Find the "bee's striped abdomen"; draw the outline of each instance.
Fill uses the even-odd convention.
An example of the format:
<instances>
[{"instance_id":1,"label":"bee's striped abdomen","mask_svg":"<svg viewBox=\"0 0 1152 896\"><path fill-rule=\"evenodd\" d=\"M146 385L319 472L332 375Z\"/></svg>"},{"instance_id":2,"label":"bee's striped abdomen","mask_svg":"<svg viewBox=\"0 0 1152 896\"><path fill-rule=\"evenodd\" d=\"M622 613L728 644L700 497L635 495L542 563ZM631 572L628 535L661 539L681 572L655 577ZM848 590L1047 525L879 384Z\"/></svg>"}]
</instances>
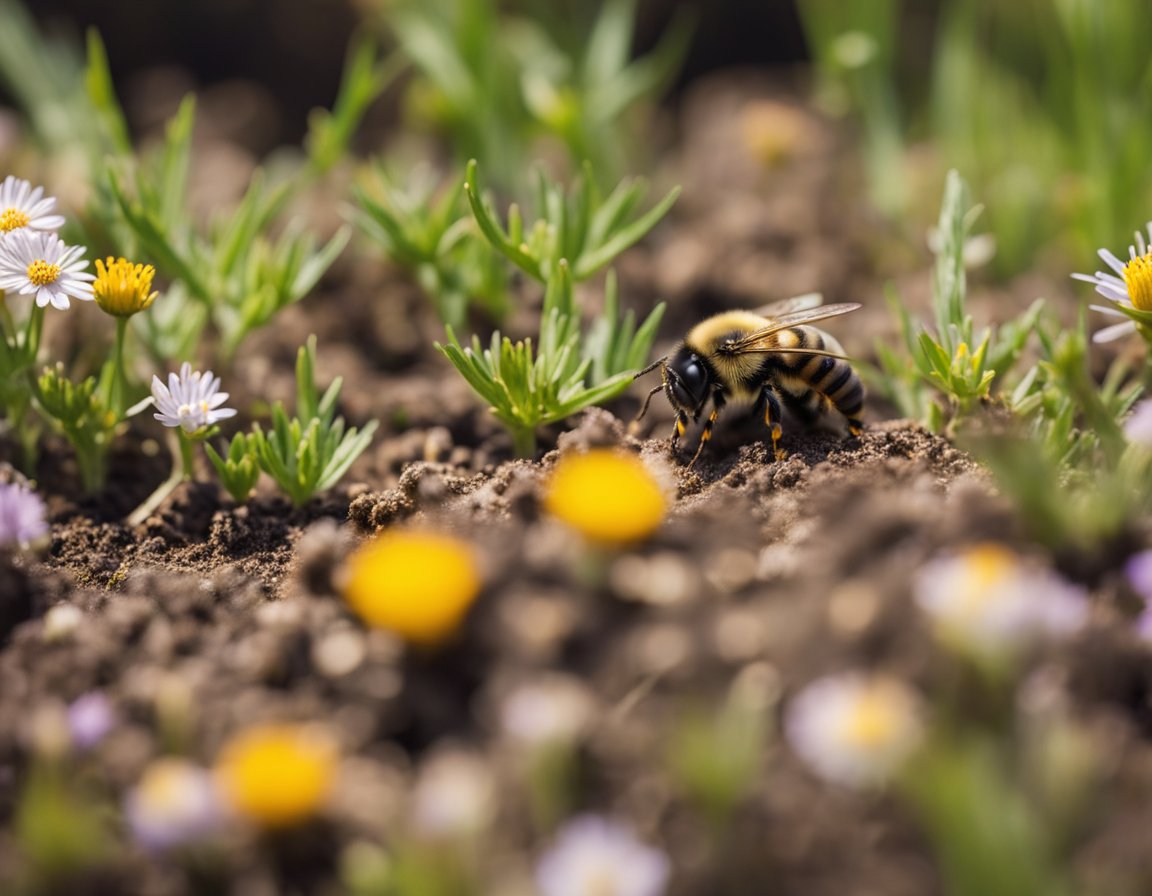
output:
<instances>
[{"instance_id":1,"label":"bee's striped abdomen","mask_svg":"<svg viewBox=\"0 0 1152 896\"><path fill-rule=\"evenodd\" d=\"M847 419L851 428L859 430L864 398L864 389L862 381L847 361L826 356L787 352L774 355L771 363L781 376L781 385L796 399L791 403L814 417L818 414L823 398ZM813 326L796 326L780 332L777 336L777 344L782 348L810 349L828 351L842 354L843 350L838 341Z\"/></svg>"}]
</instances>

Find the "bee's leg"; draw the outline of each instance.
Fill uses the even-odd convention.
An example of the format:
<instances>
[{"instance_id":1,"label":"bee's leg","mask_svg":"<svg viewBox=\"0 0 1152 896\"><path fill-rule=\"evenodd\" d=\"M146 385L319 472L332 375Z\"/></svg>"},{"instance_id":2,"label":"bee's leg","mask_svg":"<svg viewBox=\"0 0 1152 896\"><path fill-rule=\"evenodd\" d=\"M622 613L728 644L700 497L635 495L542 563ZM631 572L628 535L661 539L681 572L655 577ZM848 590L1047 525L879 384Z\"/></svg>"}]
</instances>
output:
<instances>
[{"instance_id":1,"label":"bee's leg","mask_svg":"<svg viewBox=\"0 0 1152 896\"><path fill-rule=\"evenodd\" d=\"M696 451L691 461L688 466L693 466L701 454L705 445L711 437L714 425L724 405L724 399L721 393L718 391L713 393L712 399L713 403L713 408L708 418L705 422L700 436L700 440Z\"/></svg>"},{"instance_id":2,"label":"bee's leg","mask_svg":"<svg viewBox=\"0 0 1152 896\"><path fill-rule=\"evenodd\" d=\"M685 433L688 425L688 415L681 410L677 410L671 439L673 454L677 450L679 441Z\"/></svg>"},{"instance_id":3,"label":"bee's leg","mask_svg":"<svg viewBox=\"0 0 1152 896\"><path fill-rule=\"evenodd\" d=\"M782 428L780 423L782 412L780 401L774 389L769 385L764 385L754 409L756 412L763 413L763 419L771 437L774 456L776 460L783 460L786 456L785 452L779 447L779 441L782 435Z\"/></svg>"}]
</instances>

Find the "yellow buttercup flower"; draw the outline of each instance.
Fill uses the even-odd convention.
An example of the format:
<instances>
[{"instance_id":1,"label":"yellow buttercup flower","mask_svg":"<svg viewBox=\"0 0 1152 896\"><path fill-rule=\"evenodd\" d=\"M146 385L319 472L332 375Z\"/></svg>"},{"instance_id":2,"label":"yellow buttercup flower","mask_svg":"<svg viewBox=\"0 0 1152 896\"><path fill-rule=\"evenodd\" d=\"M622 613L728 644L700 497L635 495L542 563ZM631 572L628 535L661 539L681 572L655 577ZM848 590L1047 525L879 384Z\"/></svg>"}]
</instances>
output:
<instances>
[{"instance_id":1,"label":"yellow buttercup flower","mask_svg":"<svg viewBox=\"0 0 1152 896\"><path fill-rule=\"evenodd\" d=\"M605 544L623 545L643 539L659 528L667 509L667 498L655 477L636 455L609 449L595 449L585 453L563 456L557 464L547 484L544 505L549 512L593 541Z\"/></svg>"},{"instance_id":2,"label":"yellow buttercup flower","mask_svg":"<svg viewBox=\"0 0 1152 896\"><path fill-rule=\"evenodd\" d=\"M413 643L429 646L445 641L459 627L481 588L481 576L475 551L469 544L450 536L426 532L391 530L376 537L352 554L347 562L347 580L343 594L349 605L369 625L390 630Z\"/></svg>"},{"instance_id":3,"label":"yellow buttercup flower","mask_svg":"<svg viewBox=\"0 0 1152 896\"><path fill-rule=\"evenodd\" d=\"M112 316L127 317L149 308L159 294L151 290L155 270L152 265L133 264L125 259L108 257L106 261L96 260L97 277L92 285L94 298L101 309Z\"/></svg>"},{"instance_id":4,"label":"yellow buttercup flower","mask_svg":"<svg viewBox=\"0 0 1152 896\"><path fill-rule=\"evenodd\" d=\"M296 824L315 814L328 794L336 777L338 757L334 742L323 729L305 725L265 725L244 730L223 748L216 764L215 774L223 796L237 813L265 827L280 828Z\"/></svg>"}]
</instances>

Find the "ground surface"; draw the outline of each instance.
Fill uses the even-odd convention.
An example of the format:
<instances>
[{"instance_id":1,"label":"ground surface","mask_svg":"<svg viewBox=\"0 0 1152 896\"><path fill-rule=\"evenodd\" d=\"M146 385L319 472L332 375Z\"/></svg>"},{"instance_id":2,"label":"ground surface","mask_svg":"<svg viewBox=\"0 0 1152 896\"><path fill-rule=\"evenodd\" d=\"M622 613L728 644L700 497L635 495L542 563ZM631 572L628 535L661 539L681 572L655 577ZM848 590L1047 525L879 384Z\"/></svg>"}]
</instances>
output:
<instances>
[{"instance_id":1,"label":"ground surface","mask_svg":"<svg viewBox=\"0 0 1152 896\"><path fill-rule=\"evenodd\" d=\"M338 266L321 290L260 335L227 375L236 405L290 395L293 353L310 331L319 334L320 377L345 376L342 412L354 423L380 418L381 432L343 485L301 509L266 491L239 508L208 482L183 486L144 525L128 528L122 517L166 474L164 458L139 450L159 433L143 426L115 459L112 489L96 500L77 497L68 452L47 442L39 479L54 519L50 545L42 556L0 564L0 823L9 816L40 709L103 688L127 719L99 751L113 789L127 788L163 748L159 708L174 701L187 708L182 748L207 761L236 729L257 719L326 720L336 729L352 769L330 813L290 848L231 849L233 877L261 893L321 891L333 873L334 843L388 836L388 812L429 750L448 739L474 746L499 766L503 754L491 708L515 684L549 674L571 675L587 686L604 712L590 740L583 805L620 809L679 857L678 893L762 893L766 872L778 894L930 894L940 891L937 875L910 823L881 800L822 789L782 751L773 752L771 778L740 807L739 832L715 855L694 818L649 770L669 719L685 699L713 702L737 681L755 682L768 706L823 672L878 664L925 684L941 671L908 589L914 570L941 548L992 538L1023 545L1017 523L982 471L962 452L873 402L859 439L788 428L781 462L748 429L729 419L694 469L669 453L667 408L659 408L641 440L625 434L638 403L635 394L544 435L540 460L511 460L508 439L429 343L440 336L414 288L376 262ZM773 96L756 76L705 84L685 101L679 148L658 180L681 180L687 189L673 219L620 265L625 296L640 306L670 302L660 344L666 347L704 314L820 289L830 301L864 301L864 312L829 324L854 356L867 357L873 340L893 335L882 297L883 274L901 268L866 247L867 218L851 199L850 148L831 127L802 112L803 140L780 168L753 159L739 136L749 99ZM358 540L381 527L409 521L434 523L478 542L485 555L486 588L458 643L434 657L407 653L390 636L365 631L338 598L339 563ZM676 497L659 534L635 551L595 559L538 507L540 483L560 452L591 444L622 444L642 454ZM1074 647L1068 668L1085 705L1115 729L1119 782L1148 770L1124 751L1145 725L1149 673L1134 642L1099 634L1103 640ZM1134 805L1086 841L1085 861L1102 856L1119 868L1135 861L1124 836L1105 837L1148 813ZM186 892L171 868L116 867L90 884L94 892L119 892L126 875L141 875L149 893ZM59 642L45 643L42 614L62 601L83 610L83 626ZM512 807L501 845L520 846L529 836ZM909 301L923 303L927 276L908 274ZM1104 644L1116 658L1104 674L1088 658ZM12 855L12 840L0 833L0 869Z\"/></svg>"}]
</instances>

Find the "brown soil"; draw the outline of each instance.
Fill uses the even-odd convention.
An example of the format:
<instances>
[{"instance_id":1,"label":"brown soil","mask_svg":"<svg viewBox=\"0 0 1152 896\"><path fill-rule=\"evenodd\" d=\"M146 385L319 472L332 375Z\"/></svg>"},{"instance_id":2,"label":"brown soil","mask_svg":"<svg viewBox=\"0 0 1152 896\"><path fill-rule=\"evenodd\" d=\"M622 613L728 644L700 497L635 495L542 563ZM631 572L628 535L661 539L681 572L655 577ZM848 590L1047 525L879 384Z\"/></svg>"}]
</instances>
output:
<instances>
[{"instance_id":1,"label":"brown soil","mask_svg":"<svg viewBox=\"0 0 1152 896\"><path fill-rule=\"evenodd\" d=\"M729 836L719 841L657 771L669 725L689 704L714 705L738 682L758 681L770 711L812 677L850 667L884 667L928 688L949 672L911 603L909 581L917 568L942 547L996 538L1029 550L1016 519L977 465L946 441L874 407L867 431L853 439L788 427L780 462L754 431L728 418L695 468L670 454L668 439L628 437L624 423L639 406L635 394L546 435L540 460L511 460L509 440L429 344L440 335L410 285L373 262L345 263L320 290L257 337L226 380L239 405L291 395L293 351L310 331L319 334L320 380L344 375L343 412L353 423L380 418L381 430L344 485L298 509L266 490L240 508L206 482L180 488L143 526L128 528L122 518L166 473L164 460L139 448L159 433L147 426L115 457L113 485L98 501L79 500L67 452L49 440L40 475L53 520L50 547L39 557L4 557L0 575L0 872L20 868L9 822L45 713L97 688L111 696L124 722L85 762L100 769L113 798L135 783L146 760L174 748L165 706L183 706L179 749L208 764L226 737L259 720L323 720L332 726L348 759L337 799L313 826L285 839L228 844L207 883L141 857L119 860L68 893L334 893L339 850L358 839L385 840L416 769L434 748L453 741L475 748L507 779L513 770L491 709L515 684L560 671L582 680L604 710L582 754L579 806L624 814L676 856L676 894L764 894L844 894L927 895L942 891L936 867L915 826L888 799L837 791L817 783L781 745L770 750L758 783L739 803ZM851 355L868 358L873 338L891 335L877 264L866 249L867 216L851 202L842 137L806 112L804 144L783 167L768 168L739 153L742 109L772 93L755 78L707 84L686 101L681 151L657 181L678 179L688 187L673 220L623 262L624 295L641 307L668 300L665 347L703 314L814 290L868 305L840 333ZM431 522L482 546L485 590L456 643L434 656L408 651L387 635L365 630L338 598L341 561L366 534L400 522ZM589 444L625 444L668 480L677 498L665 526L639 549L595 557L539 509L540 484L559 454ZM1118 623L1119 584L1098 582L1099 624L1053 663L1079 711L1112 731L1116 758L1107 786L1119 794L1147 775L1147 753L1134 747L1151 727L1152 676L1145 655ZM1149 822L1147 804L1131 800L1081 836L1077 862L1124 870L1140 862L1135 834ZM513 796L491 846L496 855L534 849L538 833ZM82 609L84 622L69 638L45 640L43 613L62 602ZM361 658L349 668L329 656L337 643ZM908 279L912 303L922 300L926 278ZM661 407L647 432L665 433L669 414ZM1104 670L1092 660L1106 650L1113 659Z\"/></svg>"}]
</instances>

